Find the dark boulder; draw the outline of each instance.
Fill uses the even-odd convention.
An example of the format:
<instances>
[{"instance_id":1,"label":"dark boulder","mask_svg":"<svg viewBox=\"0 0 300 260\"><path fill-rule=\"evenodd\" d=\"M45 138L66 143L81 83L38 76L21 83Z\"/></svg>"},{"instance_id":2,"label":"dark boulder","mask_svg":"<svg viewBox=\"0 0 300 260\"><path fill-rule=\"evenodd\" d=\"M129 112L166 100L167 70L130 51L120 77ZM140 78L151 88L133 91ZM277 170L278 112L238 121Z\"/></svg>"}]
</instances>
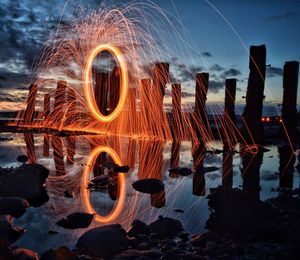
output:
<instances>
[{"instance_id":1,"label":"dark boulder","mask_svg":"<svg viewBox=\"0 0 300 260\"><path fill-rule=\"evenodd\" d=\"M19 155L16 159L17 161L22 163L26 163L29 159L26 155Z\"/></svg>"},{"instance_id":2,"label":"dark boulder","mask_svg":"<svg viewBox=\"0 0 300 260\"><path fill-rule=\"evenodd\" d=\"M137 238L139 235L143 235L148 236L150 235L151 231L148 225L143 222L139 220L134 220L131 228L128 232L128 237L133 237Z\"/></svg>"},{"instance_id":3,"label":"dark boulder","mask_svg":"<svg viewBox=\"0 0 300 260\"><path fill-rule=\"evenodd\" d=\"M126 232L121 225L117 224L111 224L113 225L108 225L92 229L83 234L78 240L76 246L81 252L90 255L99 257L108 258L128 248L129 242Z\"/></svg>"},{"instance_id":4,"label":"dark boulder","mask_svg":"<svg viewBox=\"0 0 300 260\"><path fill-rule=\"evenodd\" d=\"M164 217L160 216L159 219L153 222L149 225L149 227L152 233L156 233L159 234L160 237L167 238L172 238L176 236L183 231L183 228L181 223L179 220L171 219L173 218Z\"/></svg>"},{"instance_id":5,"label":"dark boulder","mask_svg":"<svg viewBox=\"0 0 300 260\"><path fill-rule=\"evenodd\" d=\"M94 214L85 213L81 212L71 213L67 218L62 219L57 222L57 225L66 229L72 229L83 228L87 228L91 223L94 217Z\"/></svg>"},{"instance_id":6,"label":"dark boulder","mask_svg":"<svg viewBox=\"0 0 300 260\"><path fill-rule=\"evenodd\" d=\"M1 219L0 224L0 241L10 244L13 243L19 239L19 237L26 231L22 228L18 227L14 227L9 223L6 221L2 221Z\"/></svg>"},{"instance_id":7,"label":"dark boulder","mask_svg":"<svg viewBox=\"0 0 300 260\"><path fill-rule=\"evenodd\" d=\"M44 252L41 256L40 260L64 260L77 259L76 256L76 254L68 249L67 247L63 246L55 250L54 249L50 249Z\"/></svg>"},{"instance_id":8,"label":"dark boulder","mask_svg":"<svg viewBox=\"0 0 300 260\"><path fill-rule=\"evenodd\" d=\"M300 219L298 220L290 226L286 232L286 237L287 241L296 246L300 246Z\"/></svg>"},{"instance_id":9,"label":"dark boulder","mask_svg":"<svg viewBox=\"0 0 300 260\"><path fill-rule=\"evenodd\" d=\"M132 186L134 189L140 192L150 194L158 193L164 190L164 185L162 181L157 179L151 178L147 179L145 179L139 180L133 183Z\"/></svg>"},{"instance_id":10,"label":"dark boulder","mask_svg":"<svg viewBox=\"0 0 300 260\"><path fill-rule=\"evenodd\" d=\"M168 170L169 172L170 173L183 176L187 176L191 174L192 174L192 170L190 168L182 167L175 167L177 168L172 168Z\"/></svg>"},{"instance_id":11,"label":"dark boulder","mask_svg":"<svg viewBox=\"0 0 300 260\"><path fill-rule=\"evenodd\" d=\"M0 198L0 215L9 215L13 217L18 218L22 216L26 211L29 206L28 202L24 199L19 197L9 197L5 198Z\"/></svg>"}]
</instances>

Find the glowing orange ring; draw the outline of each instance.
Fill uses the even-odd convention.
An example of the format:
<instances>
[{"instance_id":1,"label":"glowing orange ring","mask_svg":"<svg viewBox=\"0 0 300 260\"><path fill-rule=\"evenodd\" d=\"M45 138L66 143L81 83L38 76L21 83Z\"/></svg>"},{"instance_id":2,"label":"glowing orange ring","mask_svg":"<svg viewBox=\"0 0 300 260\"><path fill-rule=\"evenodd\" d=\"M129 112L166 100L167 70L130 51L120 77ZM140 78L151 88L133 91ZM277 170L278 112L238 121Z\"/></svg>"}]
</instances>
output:
<instances>
[{"instance_id":1,"label":"glowing orange ring","mask_svg":"<svg viewBox=\"0 0 300 260\"><path fill-rule=\"evenodd\" d=\"M91 214L95 214L95 221L103 223L111 222L117 218L121 212L123 208L125 200L126 194L126 180L125 173L118 173L118 192L119 196L117 201L112 211L106 216L102 216L96 213L90 201L90 192L87 188L89 181L89 176L91 171L89 167L85 167L83 173L81 184L81 194L84 205L87 212ZM103 152L108 153L116 164L122 165L121 160L115 151L111 147L97 146L90 154L86 165L93 165L98 155Z\"/></svg>"},{"instance_id":2,"label":"glowing orange ring","mask_svg":"<svg viewBox=\"0 0 300 260\"><path fill-rule=\"evenodd\" d=\"M87 57L84 68L84 76L83 80L84 84L84 91L89 108L92 113L96 118L102 122L108 122L114 120L120 113L125 103L126 98L128 89L128 76L126 63L121 51L117 48L108 44L103 44L96 47L91 51ZM101 52L107 50L115 59L120 69L120 75L121 73L120 82L120 95L118 103L114 110L108 116L104 115L100 112L95 100L94 96L94 92L92 84L92 64L96 56Z\"/></svg>"}]
</instances>

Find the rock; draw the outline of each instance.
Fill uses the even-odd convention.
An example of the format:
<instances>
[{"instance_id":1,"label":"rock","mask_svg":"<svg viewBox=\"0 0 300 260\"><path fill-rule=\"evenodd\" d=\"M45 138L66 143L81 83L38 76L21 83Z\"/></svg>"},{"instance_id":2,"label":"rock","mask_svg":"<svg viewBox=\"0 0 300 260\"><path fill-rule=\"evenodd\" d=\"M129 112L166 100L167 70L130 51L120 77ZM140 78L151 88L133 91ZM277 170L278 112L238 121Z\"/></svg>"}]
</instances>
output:
<instances>
[{"instance_id":1,"label":"rock","mask_svg":"<svg viewBox=\"0 0 300 260\"><path fill-rule=\"evenodd\" d=\"M220 167L210 166L212 167L203 167L204 174L205 173L212 172L216 171L220 169Z\"/></svg>"},{"instance_id":2,"label":"rock","mask_svg":"<svg viewBox=\"0 0 300 260\"><path fill-rule=\"evenodd\" d=\"M125 166L114 166L113 169L115 172L122 173L127 173L129 171L130 167L127 165Z\"/></svg>"},{"instance_id":3,"label":"rock","mask_svg":"<svg viewBox=\"0 0 300 260\"><path fill-rule=\"evenodd\" d=\"M56 223L57 225L66 229L72 229L83 228L87 228L91 223L94 217L94 214L84 213L80 212L76 212L71 214L65 218L60 220Z\"/></svg>"},{"instance_id":4,"label":"rock","mask_svg":"<svg viewBox=\"0 0 300 260\"><path fill-rule=\"evenodd\" d=\"M160 216L158 220L153 222L149 225L151 232L156 233L160 235L160 237L167 238L172 238L176 236L183 231L183 228L181 223L179 220L171 219L173 218L164 217Z\"/></svg>"},{"instance_id":5,"label":"rock","mask_svg":"<svg viewBox=\"0 0 300 260\"><path fill-rule=\"evenodd\" d=\"M15 218L18 218L22 216L26 211L29 206L28 202L24 199L19 197L7 197L5 198L0 198L0 214L5 215L9 215Z\"/></svg>"},{"instance_id":6,"label":"rock","mask_svg":"<svg viewBox=\"0 0 300 260\"><path fill-rule=\"evenodd\" d=\"M17 161L22 163L26 163L29 159L26 155L19 155L16 159Z\"/></svg>"},{"instance_id":7,"label":"rock","mask_svg":"<svg viewBox=\"0 0 300 260\"><path fill-rule=\"evenodd\" d=\"M124 260L129 259L127 260L134 259L144 260L151 259L160 259L163 255L164 254L155 249L149 250L142 250L128 249L117 255L112 259L117 260Z\"/></svg>"},{"instance_id":8,"label":"rock","mask_svg":"<svg viewBox=\"0 0 300 260\"><path fill-rule=\"evenodd\" d=\"M68 198L74 198L75 197L75 193L72 191L65 191L64 194L65 197Z\"/></svg>"},{"instance_id":9,"label":"rock","mask_svg":"<svg viewBox=\"0 0 300 260\"><path fill-rule=\"evenodd\" d=\"M157 179L151 178L147 179L145 179L139 180L133 183L132 186L134 189L140 192L150 194L158 193L164 190L164 185L162 181Z\"/></svg>"},{"instance_id":10,"label":"rock","mask_svg":"<svg viewBox=\"0 0 300 260\"><path fill-rule=\"evenodd\" d=\"M48 176L49 172L46 168L41 165L35 164L25 164L21 166L13 169L8 173L4 175L0 175L0 182L3 188L0 189L0 197L19 197L23 198L28 201L30 206L38 207L42 205L49 200L49 198L45 189L44 184Z\"/></svg>"},{"instance_id":11,"label":"rock","mask_svg":"<svg viewBox=\"0 0 300 260\"><path fill-rule=\"evenodd\" d=\"M174 209L174 212L180 213L184 213L184 210L180 209Z\"/></svg>"},{"instance_id":12,"label":"rock","mask_svg":"<svg viewBox=\"0 0 300 260\"><path fill-rule=\"evenodd\" d=\"M44 252L41 256L40 260L62 260L77 259L75 253L74 253L67 248L68 247L62 246L55 250L51 249L48 250Z\"/></svg>"},{"instance_id":13,"label":"rock","mask_svg":"<svg viewBox=\"0 0 300 260\"><path fill-rule=\"evenodd\" d=\"M94 256L108 258L128 248L129 242L126 232L121 225L117 224L113 224L111 225L107 225L92 229L83 234L78 240L76 246L81 252Z\"/></svg>"},{"instance_id":14,"label":"rock","mask_svg":"<svg viewBox=\"0 0 300 260\"><path fill-rule=\"evenodd\" d=\"M287 240L288 241L296 246L300 246L300 219L298 220L290 226L286 232L285 236Z\"/></svg>"},{"instance_id":15,"label":"rock","mask_svg":"<svg viewBox=\"0 0 300 260\"><path fill-rule=\"evenodd\" d=\"M147 224L139 220L134 220L132 224L132 225L131 229L127 232L128 237L133 237L137 238L139 234L140 235L145 235L147 238L150 235L151 231Z\"/></svg>"},{"instance_id":16,"label":"rock","mask_svg":"<svg viewBox=\"0 0 300 260\"><path fill-rule=\"evenodd\" d=\"M48 233L50 235L54 235L60 233L57 231L49 230Z\"/></svg>"},{"instance_id":17,"label":"rock","mask_svg":"<svg viewBox=\"0 0 300 260\"><path fill-rule=\"evenodd\" d=\"M170 173L183 176L187 176L191 174L192 174L192 170L190 168L182 167L175 167L177 168L172 168L168 170L169 172Z\"/></svg>"},{"instance_id":18,"label":"rock","mask_svg":"<svg viewBox=\"0 0 300 260\"><path fill-rule=\"evenodd\" d=\"M88 185L88 188L93 189L99 190L103 190L107 189L108 184L110 179L109 176L105 175L101 175L96 177L91 180L90 181Z\"/></svg>"},{"instance_id":19,"label":"rock","mask_svg":"<svg viewBox=\"0 0 300 260\"><path fill-rule=\"evenodd\" d=\"M12 251L12 256L13 254L14 259L23 260L38 260L39 258L37 253L28 249L24 248L17 248Z\"/></svg>"},{"instance_id":20,"label":"rock","mask_svg":"<svg viewBox=\"0 0 300 260\"><path fill-rule=\"evenodd\" d=\"M19 239L19 237L26 231L22 228L16 227L14 227L9 223L5 221L0 221L0 241L4 241L8 243L9 244L13 243Z\"/></svg>"},{"instance_id":21,"label":"rock","mask_svg":"<svg viewBox=\"0 0 300 260\"><path fill-rule=\"evenodd\" d=\"M5 242L0 240L0 259L3 260L1 259L6 260L6 259L10 260L8 259L13 259L13 254L12 256L11 250Z\"/></svg>"}]
</instances>

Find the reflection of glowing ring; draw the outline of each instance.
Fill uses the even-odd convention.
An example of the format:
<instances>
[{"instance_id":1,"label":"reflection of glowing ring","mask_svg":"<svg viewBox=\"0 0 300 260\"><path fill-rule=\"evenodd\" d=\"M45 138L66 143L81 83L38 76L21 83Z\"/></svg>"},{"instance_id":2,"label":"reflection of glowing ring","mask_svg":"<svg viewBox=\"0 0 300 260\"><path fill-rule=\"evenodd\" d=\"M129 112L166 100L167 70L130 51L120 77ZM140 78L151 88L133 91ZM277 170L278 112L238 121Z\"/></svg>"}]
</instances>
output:
<instances>
[{"instance_id":1,"label":"reflection of glowing ring","mask_svg":"<svg viewBox=\"0 0 300 260\"><path fill-rule=\"evenodd\" d=\"M111 212L106 216L102 216L95 212L95 211L91 204L90 199L90 192L87 188L89 182L89 178L90 172L89 167L85 167L83 173L81 185L81 194L86 211L91 214L95 214L95 220L99 222L105 223L113 221L121 212L123 208L124 203L126 194L126 182L125 173L118 173L118 198L115 206ZM104 152L109 154L115 163L119 165L123 165L119 157L115 151L111 147L97 146L91 153L88 158L87 165L93 165L98 155Z\"/></svg>"},{"instance_id":2,"label":"reflection of glowing ring","mask_svg":"<svg viewBox=\"0 0 300 260\"><path fill-rule=\"evenodd\" d=\"M111 121L117 117L121 111L125 103L128 87L128 81L127 68L125 60L120 50L113 46L107 44L103 44L98 46L91 51L87 57L86 62L84 68L84 80L83 78L84 86L84 90L88 105L93 115L102 122L107 122ZM94 91L92 85L92 64L96 56L101 52L107 50L115 59L120 69L121 76L120 79L120 95L118 104L115 108L109 115L105 116L100 112L95 100L94 95Z\"/></svg>"}]
</instances>

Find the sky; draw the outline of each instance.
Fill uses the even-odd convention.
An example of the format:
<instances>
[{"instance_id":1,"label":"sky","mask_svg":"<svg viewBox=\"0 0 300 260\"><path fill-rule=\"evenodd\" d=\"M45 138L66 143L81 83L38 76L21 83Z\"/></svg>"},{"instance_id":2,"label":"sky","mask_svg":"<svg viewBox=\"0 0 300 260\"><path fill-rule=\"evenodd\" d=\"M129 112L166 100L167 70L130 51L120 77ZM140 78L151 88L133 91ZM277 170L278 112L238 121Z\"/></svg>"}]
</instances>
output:
<instances>
[{"instance_id":1,"label":"sky","mask_svg":"<svg viewBox=\"0 0 300 260\"><path fill-rule=\"evenodd\" d=\"M257 45L266 44L267 50L267 64L272 65L267 70L266 86L265 91L265 103L280 104L282 99L282 68L285 62L291 60L300 60L300 0L294 0L210 0L154 0L153 2L161 8L171 17L171 21L175 19L182 24L191 42L188 57L179 52L172 58L183 62L186 67L191 68L196 65L198 69L210 73L210 80L208 102L221 104L224 100L224 80L228 77L234 77L238 78L237 89L237 103L243 104L242 96L246 95L247 80L249 72L249 60L248 53L250 45ZM102 1L84 0L80 1L50 0L46 1L6 0L0 0L0 110L17 110L21 109L28 93L28 83L30 79L32 63L44 43L60 21L62 12L65 20L72 15L74 8L80 5L91 10L99 8L101 2L108 6L119 3L126 5L132 1ZM193 78L186 74L183 67L174 67L180 80L186 83L183 89L193 100L194 86ZM298 104L300 104L300 95L298 86ZM172 49L174 43L170 42L170 49ZM193 60L188 59L193 56Z\"/></svg>"}]
</instances>

